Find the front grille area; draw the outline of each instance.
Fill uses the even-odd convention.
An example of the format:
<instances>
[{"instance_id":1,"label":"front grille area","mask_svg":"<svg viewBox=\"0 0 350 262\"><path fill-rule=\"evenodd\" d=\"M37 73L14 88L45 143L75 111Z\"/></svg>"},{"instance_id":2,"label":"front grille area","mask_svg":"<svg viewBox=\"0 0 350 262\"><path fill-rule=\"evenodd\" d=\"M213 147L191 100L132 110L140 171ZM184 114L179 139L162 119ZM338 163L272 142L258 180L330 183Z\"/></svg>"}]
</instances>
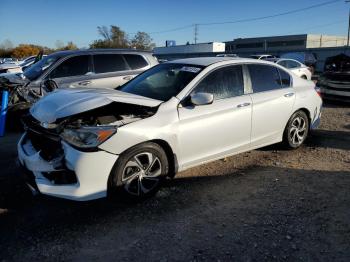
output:
<instances>
[{"instance_id":1,"label":"front grille area","mask_svg":"<svg viewBox=\"0 0 350 262\"><path fill-rule=\"evenodd\" d=\"M22 120L24 125L27 132L27 136L36 150L39 151L42 158L47 161L51 161L53 159L62 155L63 151L61 143L61 139L59 135L57 130L51 129L53 130L46 129L41 126L39 121L34 118L30 115L26 115Z\"/></svg>"},{"instance_id":2,"label":"front grille area","mask_svg":"<svg viewBox=\"0 0 350 262\"><path fill-rule=\"evenodd\" d=\"M77 183L77 178L74 172L75 171L67 170L61 170L59 171L47 172L43 172L43 176L49 180L51 181L51 183L58 185L69 184L73 184Z\"/></svg>"}]
</instances>

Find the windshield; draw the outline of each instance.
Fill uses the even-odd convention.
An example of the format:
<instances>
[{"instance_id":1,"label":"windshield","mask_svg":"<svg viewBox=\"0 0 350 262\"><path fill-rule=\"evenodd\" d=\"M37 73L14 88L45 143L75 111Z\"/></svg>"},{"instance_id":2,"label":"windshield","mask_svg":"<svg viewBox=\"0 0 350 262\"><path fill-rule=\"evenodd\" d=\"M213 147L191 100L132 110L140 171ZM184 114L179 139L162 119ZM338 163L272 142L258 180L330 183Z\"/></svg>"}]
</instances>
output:
<instances>
[{"instance_id":1,"label":"windshield","mask_svg":"<svg viewBox=\"0 0 350 262\"><path fill-rule=\"evenodd\" d=\"M24 73L25 77L29 79L31 81L35 80L40 76L54 63L59 59L61 58L60 56L56 55L52 55L45 57L41 60L31 66L24 71Z\"/></svg>"},{"instance_id":2,"label":"windshield","mask_svg":"<svg viewBox=\"0 0 350 262\"><path fill-rule=\"evenodd\" d=\"M142 74L127 83L119 88L119 90L129 93L151 98L163 101L167 101L172 97L177 95L189 82L195 78L203 68L203 67L197 65L193 65L172 63L163 63L165 64L160 64L146 71Z\"/></svg>"}]
</instances>

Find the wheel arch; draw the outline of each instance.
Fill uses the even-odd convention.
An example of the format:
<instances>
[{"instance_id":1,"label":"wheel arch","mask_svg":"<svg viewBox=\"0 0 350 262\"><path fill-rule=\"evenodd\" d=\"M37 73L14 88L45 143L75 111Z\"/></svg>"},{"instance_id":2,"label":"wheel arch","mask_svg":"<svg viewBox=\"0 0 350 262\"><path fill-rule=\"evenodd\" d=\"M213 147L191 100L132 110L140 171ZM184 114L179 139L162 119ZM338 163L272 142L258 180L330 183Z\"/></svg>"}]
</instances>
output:
<instances>
[{"instance_id":1,"label":"wheel arch","mask_svg":"<svg viewBox=\"0 0 350 262\"><path fill-rule=\"evenodd\" d=\"M172 179L174 177L178 170L178 164L177 157L169 143L167 141L160 139L152 139L154 140L144 141L147 142L152 142L157 144L161 147L162 147L166 154L169 164L169 175Z\"/></svg>"},{"instance_id":2,"label":"wheel arch","mask_svg":"<svg viewBox=\"0 0 350 262\"><path fill-rule=\"evenodd\" d=\"M311 117L311 113L307 108L301 107L303 108L300 108L294 111L292 115L296 112L298 111L302 111L307 115L309 123L309 127L310 129L312 119Z\"/></svg>"},{"instance_id":3,"label":"wheel arch","mask_svg":"<svg viewBox=\"0 0 350 262\"><path fill-rule=\"evenodd\" d=\"M154 143L160 146L165 152L166 156L168 160L169 168L169 172L168 176L172 178L175 176L178 170L178 163L176 155L173 151L173 150L169 143L164 140L160 139L152 139L154 140L150 140L144 141L133 146L127 149L120 153L120 155L123 154L131 148L147 143ZM114 165L108 177L107 182L107 196L110 195L111 191L113 185L112 180L113 175L112 174L115 169L118 162L118 160L117 160Z\"/></svg>"},{"instance_id":4,"label":"wheel arch","mask_svg":"<svg viewBox=\"0 0 350 262\"><path fill-rule=\"evenodd\" d=\"M310 130L311 122L311 115L310 111L306 108L304 107L300 107L302 108L299 108L293 111L285 124L285 128L286 128L291 118L296 112L301 111L302 111L307 115L309 123L309 128Z\"/></svg>"}]
</instances>

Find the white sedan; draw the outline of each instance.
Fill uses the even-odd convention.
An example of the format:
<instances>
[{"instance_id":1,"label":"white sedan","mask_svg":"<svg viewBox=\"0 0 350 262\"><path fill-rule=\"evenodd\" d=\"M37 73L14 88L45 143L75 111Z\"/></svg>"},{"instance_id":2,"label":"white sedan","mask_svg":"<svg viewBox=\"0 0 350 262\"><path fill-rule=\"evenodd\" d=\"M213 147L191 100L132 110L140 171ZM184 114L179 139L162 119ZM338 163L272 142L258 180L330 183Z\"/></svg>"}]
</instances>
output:
<instances>
[{"instance_id":1,"label":"white sedan","mask_svg":"<svg viewBox=\"0 0 350 262\"><path fill-rule=\"evenodd\" d=\"M41 99L32 107L28 116L23 119L26 131L18 143L18 157L28 176L28 184L31 188L44 194L75 200L89 200L103 197L116 192L131 198L141 199L155 194L165 177L173 177L177 172L212 161L243 152L281 142L288 148L298 148L305 140L310 129L316 128L320 121L322 101L313 83L295 76L277 64L259 60L238 58L213 57L209 58L193 58L167 62L151 68L116 90L100 89L92 89L58 90Z\"/></svg>"},{"instance_id":2,"label":"white sedan","mask_svg":"<svg viewBox=\"0 0 350 262\"><path fill-rule=\"evenodd\" d=\"M290 59L279 59L275 62L278 64L288 69L295 74L300 77L304 79L311 80L312 76L312 72L310 68L296 60Z\"/></svg>"}]
</instances>

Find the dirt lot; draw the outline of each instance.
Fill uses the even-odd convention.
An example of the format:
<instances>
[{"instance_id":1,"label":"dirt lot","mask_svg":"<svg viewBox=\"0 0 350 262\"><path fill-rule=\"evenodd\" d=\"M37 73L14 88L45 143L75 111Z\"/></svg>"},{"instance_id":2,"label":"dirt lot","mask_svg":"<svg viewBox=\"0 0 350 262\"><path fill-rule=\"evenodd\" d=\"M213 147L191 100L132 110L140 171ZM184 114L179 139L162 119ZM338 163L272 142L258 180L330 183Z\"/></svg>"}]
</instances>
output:
<instances>
[{"instance_id":1,"label":"dirt lot","mask_svg":"<svg viewBox=\"0 0 350 262\"><path fill-rule=\"evenodd\" d=\"M241 261L286 260L291 261L350 261L350 105L339 106L329 105L324 109L321 127L307 142L303 147L295 151L284 151L274 147L257 150L208 164L179 174L176 179L169 181L157 196L143 203L129 205L101 200L85 203L77 203L44 197L31 197L21 181L15 164L16 152L15 144L20 134L11 134L1 139L0 156L0 260L84 260L169 261L177 260L194 261L200 260Z\"/></svg>"}]
</instances>

